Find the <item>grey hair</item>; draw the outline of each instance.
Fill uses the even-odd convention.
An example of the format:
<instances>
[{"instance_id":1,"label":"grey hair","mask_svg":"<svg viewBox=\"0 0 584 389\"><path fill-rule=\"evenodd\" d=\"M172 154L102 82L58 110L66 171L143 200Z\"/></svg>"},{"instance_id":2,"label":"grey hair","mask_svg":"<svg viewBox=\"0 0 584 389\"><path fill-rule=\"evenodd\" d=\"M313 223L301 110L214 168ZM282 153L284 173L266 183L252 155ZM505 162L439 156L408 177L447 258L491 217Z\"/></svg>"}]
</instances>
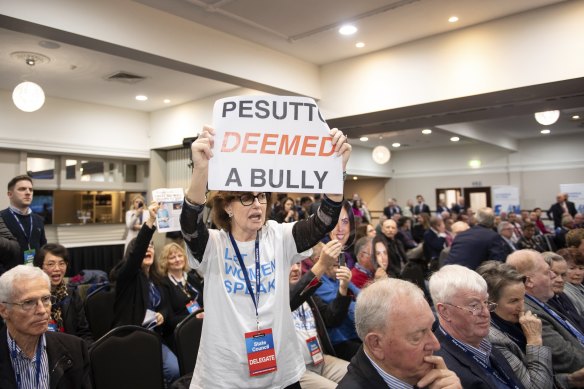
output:
<instances>
[{"instance_id":1,"label":"grey hair","mask_svg":"<svg viewBox=\"0 0 584 389\"><path fill-rule=\"evenodd\" d=\"M369 245L371 245L372 240L373 239L367 236L363 236L365 237L362 237L356 242L355 247L355 255L358 257L363 248L365 248Z\"/></svg>"},{"instance_id":2,"label":"grey hair","mask_svg":"<svg viewBox=\"0 0 584 389\"><path fill-rule=\"evenodd\" d=\"M46 281L48 289L50 290L51 284L49 276L41 269L37 267L23 265L19 265L2 274L0 277L0 303L6 301L10 301L12 300L16 282L26 281L41 278Z\"/></svg>"},{"instance_id":3,"label":"grey hair","mask_svg":"<svg viewBox=\"0 0 584 389\"><path fill-rule=\"evenodd\" d=\"M547 264L551 267L552 267L553 262L560 262L565 260L562 256L553 252L549 251L545 252L543 252L542 255Z\"/></svg>"},{"instance_id":4,"label":"grey hair","mask_svg":"<svg viewBox=\"0 0 584 389\"><path fill-rule=\"evenodd\" d=\"M432 299L434 303L439 303L450 302L453 296L457 294L462 290L466 290L479 293L487 293L487 285L485 280L476 272L466 267L459 265L446 265L432 275L429 281L429 288Z\"/></svg>"},{"instance_id":5,"label":"grey hair","mask_svg":"<svg viewBox=\"0 0 584 389\"><path fill-rule=\"evenodd\" d=\"M492 228L494 224L494 221L495 217L492 208L487 207L483 207L478 210L476 216L477 223L483 226L490 228Z\"/></svg>"},{"instance_id":6,"label":"grey hair","mask_svg":"<svg viewBox=\"0 0 584 389\"><path fill-rule=\"evenodd\" d=\"M497 231L500 235L502 231L502 230L508 226L512 225L511 224L511 223L504 221L503 221L499 223L497 227Z\"/></svg>"},{"instance_id":7,"label":"grey hair","mask_svg":"<svg viewBox=\"0 0 584 389\"><path fill-rule=\"evenodd\" d=\"M366 335L373 331L384 331L391 323L391 314L397 309L411 306L415 304L420 304L427 303L424 297L423 291L417 286L410 282L394 278L384 278L373 283L362 290L357 297L355 311L355 323L356 331L360 339L364 341Z\"/></svg>"}]
</instances>

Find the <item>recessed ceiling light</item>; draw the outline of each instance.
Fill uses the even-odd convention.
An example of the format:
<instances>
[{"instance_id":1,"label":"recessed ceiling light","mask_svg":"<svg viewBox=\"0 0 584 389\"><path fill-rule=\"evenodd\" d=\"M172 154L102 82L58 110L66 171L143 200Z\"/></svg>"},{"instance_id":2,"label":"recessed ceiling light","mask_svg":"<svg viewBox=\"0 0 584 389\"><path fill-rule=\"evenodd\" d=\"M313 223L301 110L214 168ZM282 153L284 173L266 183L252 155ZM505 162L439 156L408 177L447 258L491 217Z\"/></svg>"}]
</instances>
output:
<instances>
[{"instance_id":1,"label":"recessed ceiling light","mask_svg":"<svg viewBox=\"0 0 584 389\"><path fill-rule=\"evenodd\" d=\"M353 176L353 180L358 180L358 177L357 176Z\"/></svg>"},{"instance_id":2,"label":"recessed ceiling light","mask_svg":"<svg viewBox=\"0 0 584 389\"><path fill-rule=\"evenodd\" d=\"M379 138L379 140L382 140L383 139L383 135L380 135Z\"/></svg>"},{"instance_id":3,"label":"recessed ceiling light","mask_svg":"<svg viewBox=\"0 0 584 389\"><path fill-rule=\"evenodd\" d=\"M365 136L361 137L360 136L360 141L365 142L369 140L369 138Z\"/></svg>"},{"instance_id":4,"label":"recessed ceiling light","mask_svg":"<svg viewBox=\"0 0 584 389\"><path fill-rule=\"evenodd\" d=\"M402 145L400 143L396 142L394 143L392 143L392 147L398 148Z\"/></svg>"},{"instance_id":5,"label":"recessed ceiling light","mask_svg":"<svg viewBox=\"0 0 584 389\"><path fill-rule=\"evenodd\" d=\"M162 101L166 104L170 103L172 101L169 99L165 99Z\"/></svg>"},{"instance_id":6,"label":"recessed ceiling light","mask_svg":"<svg viewBox=\"0 0 584 389\"><path fill-rule=\"evenodd\" d=\"M363 48L365 45L365 43L363 42L359 42L354 45L358 48Z\"/></svg>"},{"instance_id":7,"label":"recessed ceiling light","mask_svg":"<svg viewBox=\"0 0 584 389\"><path fill-rule=\"evenodd\" d=\"M148 100L148 97L144 95L138 95L134 98L139 101L144 101Z\"/></svg>"},{"instance_id":8,"label":"recessed ceiling light","mask_svg":"<svg viewBox=\"0 0 584 389\"><path fill-rule=\"evenodd\" d=\"M539 132L542 134L549 134L551 133L550 129L543 129Z\"/></svg>"},{"instance_id":9,"label":"recessed ceiling light","mask_svg":"<svg viewBox=\"0 0 584 389\"><path fill-rule=\"evenodd\" d=\"M451 23L454 23L458 21L460 19L456 16L452 16L447 20Z\"/></svg>"},{"instance_id":10,"label":"recessed ceiling light","mask_svg":"<svg viewBox=\"0 0 584 389\"><path fill-rule=\"evenodd\" d=\"M427 135L432 133L432 130L430 129L423 129L422 132L422 134Z\"/></svg>"},{"instance_id":11,"label":"recessed ceiling light","mask_svg":"<svg viewBox=\"0 0 584 389\"><path fill-rule=\"evenodd\" d=\"M459 137L455 136L453 137L452 138L451 136L450 141L454 142L458 142L460 139Z\"/></svg>"},{"instance_id":12,"label":"recessed ceiling light","mask_svg":"<svg viewBox=\"0 0 584 389\"><path fill-rule=\"evenodd\" d=\"M344 25L340 27L339 32L342 35L352 35L356 33L358 29L355 26L351 25L347 24L349 25Z\"/></svg>"},{"instance_id":13,"label":"recessed ceiling light","mask_svg":"<svg viewBox=\"0 0 584 389\"><path fill-rule=\"evenodd\" d=\"M580 116L578 115L574 115L573 114L572 119L576 120L580 119Z\"/></svg>"}]
</instances>

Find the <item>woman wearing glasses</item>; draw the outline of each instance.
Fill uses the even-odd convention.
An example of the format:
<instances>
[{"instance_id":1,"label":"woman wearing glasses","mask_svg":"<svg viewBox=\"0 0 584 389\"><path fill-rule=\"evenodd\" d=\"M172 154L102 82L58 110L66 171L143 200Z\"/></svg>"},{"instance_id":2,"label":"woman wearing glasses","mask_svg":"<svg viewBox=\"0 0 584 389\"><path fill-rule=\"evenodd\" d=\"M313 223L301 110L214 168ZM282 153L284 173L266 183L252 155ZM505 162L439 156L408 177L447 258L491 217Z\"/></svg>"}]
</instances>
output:
<instances>
[{"instance_id":1,"label":"woman wearing glasses","mask_svg":"<svg viewBox=\"0 0 584 389\"><path fill-rule=\"evenodd\" d=\"M51 293L55 301L51 308L51 318L49 324L49 331L59 332L63 332L80 337L90 343L94 341L86 318L82 300L75 286L67 285L64 280L69 262L67 249L63 245L50 243L45 245L37 252L33 261L34 265L40 268L49 276L51 283Z\"/></svg>"},{"instance_id":2,"label":"woman wearing glasses","mask_svg":"<svg viewBox=\"0 0 584 389\"><path fill-rule=\"evenodd\" d=\"M201 216L206 202L206 187L208 176L208 165L214 140L214 129L207 126L192 145L193 171L181 216L182 233L195 260L191 265L204 273L205 316L202 337L191 388L227 387L232 388L300 388L298 382L305 369L305 363L295 341L291 340L295 335L289 303L289 289L288 278L291 265L308 256L309 250L336 225L340 212L342 195L325 195L316 215L306 220L281 224L266 218L267 212L270 208L270 197L262 192L219 192L213 199L214 222L221 230L207 229ZM342 156L344 170L352 149L343 134L335 128L330 132L337 155Z\"/></svg>"},{"instance_id":3,"label":"woman wearing glasses","mask_svg":"<svg viewBox=\"0 0 584 389\"><path fill-rule=\"evenodd\" d=\"M116 285L115 289L114 320L113 326L130 325L142 326L153 330L164 336L164 322L168 318L170 311L168 299L164 290L161 286L161 278L156 269L154 245L151 241L155 230L156 215L160 205L153 201L148 208L148 218L139 231L137 237L130 242L125 253L124 258L115 268L114 273ZM174 354L164 342L162 346L163 366L164 377L168 384L179 378L178 362Z\"/></svg>"},{"instance_id":4,"label":"woman wearing glasses","mask_svg":"<svg viewBox=\"0 0 584 389\"><path fill-rule=\"evenodd\" d=\"M486 281L488 289L489 298L497 304L495 309L491 314L491 326L488 339L504 356L525 388L541 389L553 387L553 377L550 348L542 344L542 324L540 319L529 311L524 311L525 288L524 283L525 277L508 264L497 261L487 261L476 270Z\"/></svg>"}]
</instances>

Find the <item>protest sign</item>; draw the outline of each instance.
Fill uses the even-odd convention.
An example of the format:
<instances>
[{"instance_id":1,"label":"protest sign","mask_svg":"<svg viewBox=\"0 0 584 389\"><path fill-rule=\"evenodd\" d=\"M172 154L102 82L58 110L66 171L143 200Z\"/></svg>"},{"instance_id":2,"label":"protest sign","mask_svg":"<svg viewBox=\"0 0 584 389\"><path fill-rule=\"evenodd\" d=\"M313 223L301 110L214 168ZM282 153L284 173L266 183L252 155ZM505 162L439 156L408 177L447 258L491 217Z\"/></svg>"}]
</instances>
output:
<instances>
[{"instance_id":1,"label":"protest sign","mask_svg":"<svg viewBox=\"0 0 584 389\"><path fill-rule=\"evenodd\" d=\"M343 193L342 158L335 155L328 126L322 117L314 100L309 98L289 96L239 96L217 100L214 106L213 115L213 125L216 131L213 151L214 155L209 164L208 188L212 190L300 193Z\"/></svg>"}]
</instances>

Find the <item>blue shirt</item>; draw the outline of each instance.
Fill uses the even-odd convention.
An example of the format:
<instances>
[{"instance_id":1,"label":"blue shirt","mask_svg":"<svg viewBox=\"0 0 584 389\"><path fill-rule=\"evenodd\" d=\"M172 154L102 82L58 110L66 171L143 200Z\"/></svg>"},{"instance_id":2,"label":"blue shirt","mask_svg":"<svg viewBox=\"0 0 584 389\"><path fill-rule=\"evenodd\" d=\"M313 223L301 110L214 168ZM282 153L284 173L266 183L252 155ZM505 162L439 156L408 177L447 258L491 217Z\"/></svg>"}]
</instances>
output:
<instances>
[{"instance_id":1,"label":"blue shirt","mask_svg":"<svg viewBox=\"0 0 584 389\"><path fill-rule=\"evenodd\" d=\"M350 340L354 340L359 339L355 329L355 322L354 318L355 306L355 301L352 301L349 306L348 314L340 325L336 327L327 327L327 331L332 344L335 345ZM331 279L326 275L322 275L321 280L322 284L315 293L318 297L322 299L325 303L329 304L337 297L340 281L335 279ZM356 296L360 290L349 282L349 288Z\"/></svg>"}]
</instances>

